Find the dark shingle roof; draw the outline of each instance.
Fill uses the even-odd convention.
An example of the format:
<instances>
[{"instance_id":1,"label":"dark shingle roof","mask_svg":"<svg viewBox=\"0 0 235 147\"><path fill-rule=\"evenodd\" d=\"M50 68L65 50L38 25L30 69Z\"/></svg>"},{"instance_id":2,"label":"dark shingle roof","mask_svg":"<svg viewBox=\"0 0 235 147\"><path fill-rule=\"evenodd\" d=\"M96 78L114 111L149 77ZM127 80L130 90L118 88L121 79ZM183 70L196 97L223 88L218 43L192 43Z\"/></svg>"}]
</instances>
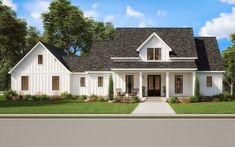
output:
<instances>
[{"instance_id":1,"label":"dark shingle roof","mask_svg":"<svg viewBox=\"0 0 235 147\"><path fill-rule=\"evenodd\" d=\"M69 67L65 61L64 62L63 56L67 56L66 52L62 49L56 47L44 42L40 41L55 57L69 70L70 70Z\"/></svg>"},{"instance_id":2,"label":"dark shingle roof","mask_svg":"<svg viewBox=\"0 0 235 147\"><path fill-rule=\"evenodd\" d=\"M222 65L222 61L221 54L220 54L216 38L214 37L196 37L195 40L197 50L198 58L196 61L196 64L199 71L223 71L224 69Z\"/></svg>"},{"instance_id":3,"label":"dark shingle roof","mask_svg":"<svg viewBox=\"0 0 235 147\"><path fill-rule=\"evenodd\" d=\"M217 42L215 38L210 38L200 37L194 38L193 33L191 28L120 28L116 30L114 40L94 41L91 49L91 53L87 56L81 57L75 57L67 56L64 50L56 48L48 44L43 43L69 70L73 72L96 71L109 71L113 68L196 68L196 67L200 70L223 70L221 61L221 57L218 48ZM138 53L136 49L154 32L167 44L171 47L173 51L172 55L180 57L198 57L195 64L195 62L113 62L110 57L138 57Z\"/></svg>"}]
</instances>

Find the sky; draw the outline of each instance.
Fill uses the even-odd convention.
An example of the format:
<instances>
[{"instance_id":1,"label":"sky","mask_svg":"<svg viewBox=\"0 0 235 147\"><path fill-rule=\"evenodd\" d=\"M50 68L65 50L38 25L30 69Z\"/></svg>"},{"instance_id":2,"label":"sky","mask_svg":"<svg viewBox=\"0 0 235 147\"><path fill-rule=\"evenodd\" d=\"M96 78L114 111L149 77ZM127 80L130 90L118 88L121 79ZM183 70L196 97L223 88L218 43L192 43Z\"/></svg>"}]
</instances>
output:
<instances>
[{"instance_id":1,"label":"sky","mask_svg":"<svg viewBox=\"0 0 235 147\"><path fill-rule=\"evenodd\" d=\"M220 50L223 51L226 47L231 45L231 42L228 37L231 33L235 32L235 0L71 0L72 4L79 7L83 11L85 16L93 18L98 21L112 22L115 27L192 27L194 32L194 36L216 36L218 41ZM41 13L48 11L48 7L51 1L52 0L2 0L4 4L13 8L16 12L18 17L26 20L28 24L36 27L42 34L43 30L43 26L41 18Z\"/></svg>"}]
</instances>

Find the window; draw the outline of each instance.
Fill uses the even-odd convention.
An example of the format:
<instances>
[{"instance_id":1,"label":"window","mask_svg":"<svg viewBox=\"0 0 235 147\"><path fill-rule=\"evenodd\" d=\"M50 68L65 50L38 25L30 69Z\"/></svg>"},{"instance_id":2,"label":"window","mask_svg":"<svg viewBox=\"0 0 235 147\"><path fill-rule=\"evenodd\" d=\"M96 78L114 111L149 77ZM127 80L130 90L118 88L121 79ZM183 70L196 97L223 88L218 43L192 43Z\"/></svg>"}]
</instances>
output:
<instances>
[{"instance_id":1,"label":"window","mask_svg":"<svg viewBox=\"0 0 235 147\"><path fill-rule=\"evenodd\" d=\"M207 87L212 87L212 77L211 76L207 76Z\"/></svg>"},{"instance_id":2,"label":"window","mask_svg":"<svg viewBox=\"0 0 235 147\"><path fill-rule=\"evenodd\" d=\"M161 49L159 48L148 48L147 51L147 60L161 60Z\"/></svg>"},{"instance_id":3,"label":"window","mask_svg":"<svg viewBox=\"0 0 235 147\"><path fill-rule=\"evenodd\" d=\"M38 64L43 64L43 55L38 55Z\"/></svg>"},{"instance_id":4,"label":"window","mask_svg":"<svg viewBox=\"0 0 235 147\"><path fill-rule=\"evenodd\" d=\"M80 77L80 87L85 87L85 77Z\"/></svg>"},{"instance_id":5,"label":"window","mask_svg":"<svg viewBox=\"0 0 235 147\"><path fill-rule=\"evenodd\" d=\"M59 76L52 76L52 90L59 90Z\"/></svg>"},{"instance_id":6,"label":"window","mask_svg":"<svg viewBox=\"0 0 235 147\"><path fill-rule=\"evenodd\" d=\"M22 76L21 79L21 89L24 90L28 90L28 76Z\"/></svg>"},{"instance_id":7,"label":"window","mask_svg":"<svg viewBox=\"0 0 235 147\"><path fill-rule=\"evenodd\" d=\"M134 76L132 75L126 75L126 91L127 93L131 93L134 87Z\"/></svg>"},{"instance_id":8,"label":"window","mask_svg":"<svg viewBox=\"0 0 235 147\"><path fill-rule=\"evenodd\" d=\"M98 87L103 87L103 77L98 77Z\"/></svg>"},{"instance_id":9,"label":"window","mask_svg":"<svg viewBox=\"0 0 235 147\"><path fill-rule=\"evenodd\" d=\"M175 75L175 93L183 93L183 75Z\"/></svg>"}]
</instances>

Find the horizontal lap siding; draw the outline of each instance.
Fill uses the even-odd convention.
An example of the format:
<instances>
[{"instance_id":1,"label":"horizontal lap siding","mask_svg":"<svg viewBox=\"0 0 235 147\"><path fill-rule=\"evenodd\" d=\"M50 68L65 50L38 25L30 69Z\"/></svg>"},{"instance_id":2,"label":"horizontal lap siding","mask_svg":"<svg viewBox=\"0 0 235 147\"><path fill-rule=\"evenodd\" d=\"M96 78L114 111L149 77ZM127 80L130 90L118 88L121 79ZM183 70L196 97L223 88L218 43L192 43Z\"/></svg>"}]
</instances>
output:
<instances>
[{"instance_id":1,"label":"horizontal lap siding","mask_svg":"<svg viewBox=\"0 0 235 147\"><path fill-rule=\"evenodd\" d=\"M12 89L18 91L19 93L23 93L36 94L41 93L51 95L56 94L60 94L61 92L70 91L70 74L66 68L46 49L40 45L35 48L35 49L17 68L12 72L11 77L11 85ZM25 91L21 91L21 76L29 76L29 90ZM52 91L52 76L59 76L60 87L59 91ZM43 55L43 64L38 64L38 55Z\"/></svg>"}]
</instances>

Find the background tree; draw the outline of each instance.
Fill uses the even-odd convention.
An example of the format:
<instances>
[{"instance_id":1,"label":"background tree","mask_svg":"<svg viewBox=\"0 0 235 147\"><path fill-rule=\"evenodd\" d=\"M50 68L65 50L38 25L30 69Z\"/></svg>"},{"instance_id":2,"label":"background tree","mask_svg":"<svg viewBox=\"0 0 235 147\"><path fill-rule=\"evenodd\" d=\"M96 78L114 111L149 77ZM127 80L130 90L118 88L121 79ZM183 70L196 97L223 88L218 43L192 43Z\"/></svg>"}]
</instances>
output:
<instances>
[{"instance_id":1,"label":"background tree","mask_svg":"<svg viewBox=\"0 0 235 147\"><path fill-rule=\"evenodd\" d=\"M45 13L42 15L44 26L45 31L44 36L45 41L58 47L59 48L67 49L71 54L76 54L80 51L84 53L88 52L91 47L93 39L106 39L113 35L113 27L111 23L96 22L92 18L88 18L84 17L83 12L77 7L72 5L69 0L55 0L51 2L49 8L49 12Z\"/></svg>"},{"instance_id":2,"label":"background tree","mask_svg":"<svg viewBox=\"0 0 235 147\"><path fill-rule=\"evenodd\" d=\"M27 29L26 42L25 53L26 53L30 50L41 40L42 40L42 36L41 38L39 31L35 28L37 27L29 26Z\"/></svg>"},{"instance_id":3,"label":"background tree","mask_svg":"<svg viewBox=\"0 0 235 147\"><path fill-rule=\"evenodd\" d=\"M229 47L222 52L223 64L225 68L226 71L225 76L226 81L227 81L230 88L230 94L233 95L234 95L234 91L235 75L235 43L234 45L235 39L235 34L232 34L231 37L232 42L233 40L233 45Z\"/></svg>"},{"instance_id":4,"label":"background tree","mask_svg":"<svg viewBox=\"0 0 235 147\"><path fill-rule=\"evenodd\" d=\"M1 1L0 2L0 90L2 90L8 88L10 84L10 79L8 73L9 69L20 59L21 59L24 54L25 47L26 41L25 37L26 35L26 23L24 20L20 19L17 18L15 13L12 9L7 6L3 5Z\"/></svg>"}]
</instances>

